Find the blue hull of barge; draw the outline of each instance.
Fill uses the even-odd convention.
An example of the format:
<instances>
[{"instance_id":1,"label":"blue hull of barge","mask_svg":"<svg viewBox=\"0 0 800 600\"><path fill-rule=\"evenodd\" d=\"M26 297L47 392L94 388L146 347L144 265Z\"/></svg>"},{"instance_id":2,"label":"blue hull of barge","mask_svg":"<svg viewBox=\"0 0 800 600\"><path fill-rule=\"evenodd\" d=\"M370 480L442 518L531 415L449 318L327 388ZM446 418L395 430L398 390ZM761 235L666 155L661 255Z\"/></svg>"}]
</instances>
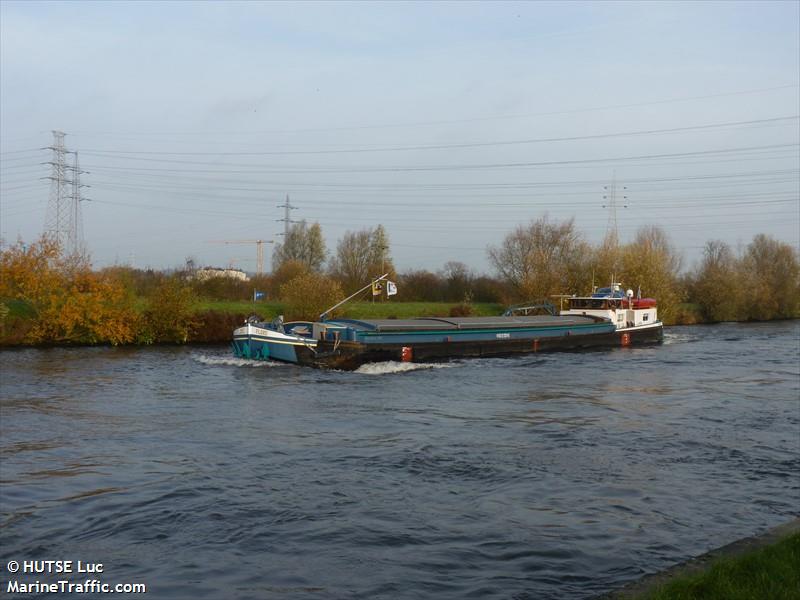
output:
<instances>
[{"instance_id":1,"label":"blue hull of barge","mask_svg":"<svg viewBox=\"0 0 800 600\"><path fill-rule=\"evenodd\" d=\"M286 344L276 344L252 338L248 340L234 340L232 343L232 349L235 356L239 358L257 360L275 360L294 363L298 362L297 355L294 347Z\"/></svg>"}]
</instances>

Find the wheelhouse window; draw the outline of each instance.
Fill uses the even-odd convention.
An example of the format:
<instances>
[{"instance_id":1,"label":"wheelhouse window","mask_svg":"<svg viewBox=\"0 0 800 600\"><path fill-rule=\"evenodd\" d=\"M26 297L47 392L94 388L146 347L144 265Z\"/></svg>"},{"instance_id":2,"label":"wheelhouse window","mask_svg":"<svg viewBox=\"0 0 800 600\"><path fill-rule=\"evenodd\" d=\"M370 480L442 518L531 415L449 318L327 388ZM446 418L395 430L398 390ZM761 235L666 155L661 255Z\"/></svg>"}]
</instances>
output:
<instances>
[{"instance_id":1,"label":"wheelhouse window","mask_svg":"<svg viewBox=\"0 0 800 600\"><path fill-rule=\"evenodd\" d=\"M608 309L613 307L608 300L604 299L588 298L572 298L570 301L570 309L580 309L584 310L588 309L601 310Z\"/></svg>"}]
</instances>

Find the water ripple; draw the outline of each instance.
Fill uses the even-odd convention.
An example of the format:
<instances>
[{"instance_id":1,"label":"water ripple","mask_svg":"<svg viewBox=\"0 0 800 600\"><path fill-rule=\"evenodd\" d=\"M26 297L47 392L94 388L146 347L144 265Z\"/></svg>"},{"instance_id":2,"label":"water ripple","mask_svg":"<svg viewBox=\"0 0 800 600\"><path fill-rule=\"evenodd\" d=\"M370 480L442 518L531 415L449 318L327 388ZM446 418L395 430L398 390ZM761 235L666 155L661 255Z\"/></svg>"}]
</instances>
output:
<instances>
[{"instance_id":1,"label":"water ripple","mask_svg":"<svg viewBox=\"0 0 800 600\"><path fill-rule=\"evenodd\" d=\"M231 358L226 348L69 349L27 350L3 354L3 393L0 399L0 559L78 559L102 561L115 581L143 581L153 597L333 599L350 598L584 598L791 518L800 488L800 448L797 394L800 387L799 322L671 328L662 346L601 352L545 354L508 359L477 359L431 365L385 362L349 374Z\"/></svg>"}]
</instances>

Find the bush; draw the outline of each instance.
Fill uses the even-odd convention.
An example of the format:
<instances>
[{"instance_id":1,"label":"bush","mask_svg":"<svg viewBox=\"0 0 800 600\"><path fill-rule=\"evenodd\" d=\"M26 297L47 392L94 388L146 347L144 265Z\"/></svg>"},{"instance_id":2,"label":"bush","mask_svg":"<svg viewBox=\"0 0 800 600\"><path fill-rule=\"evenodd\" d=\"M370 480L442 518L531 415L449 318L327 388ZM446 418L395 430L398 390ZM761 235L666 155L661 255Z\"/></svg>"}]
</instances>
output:
<instances>
[{"instance_id":1,"label":"bush","mask_svg":"<svg viewBox=\"0 0 800 600\"><path fill-rule=\"evenodd\" d=\"M221 277L210 277L204 280L193 280L191 285L196 294L209 299L233 301L240 300L246 300L252 298L253 291L253 284L250 282L223 276Z\"/></svg>"},{"instance_id":2,"label":"bush","mask_svg":"<svg viewBox=\"0 0 800 600\"><path fill-rule=\"evenodd\" d=\"M791 245L780 242L769 236L762 234L757 234L748 246L740 266L744 295L742 312L751 320L762 320L781 319L797 317L800 310L800 261L796 250Z\"/></svg>"},{"instance_id":3,"label":"bush","mask_svg":"<svg viewBox=\"0 0 800 600\"><path fill-rule=\"evenodd\" d=\"M195 314L196 325L189 333L189 341L205 343L216 342L231 339L233 330L242 326L248 315L244 313L236 313L213 310L205 310Z\"/></svg>"},{"instance_id":4,"label":"bush","mask_svg":"<svg viewBox=\"0 0 800 600\"><path fill-rule=\"evenodd\" d=\"M20 300L6 299L0 302L0 345L11 345L22 344L27 337L29 332L32 327L36 313L28 303Z\"/></svg>"},{"instance_id":5,"label":"bush","mask_svg":"<svg viewBox=\"0 0 800 600\"><path fill-rule=\"evenodd\" d=\"M468 317L474 314L473 308L471 304L463 303L464 302L452 307L449 312L449 317Z\"/></svg>"},{"instance_id":6,"label":"bush","mask_svg":"<svg viewBox=\"0 0 800 600\"><path fill-rule=\"evenodd\" d=\"M136 316L132 297L116 279L105 274L93 272L86 257L63 255L55 242L43 238L29 245L19 242L0 254L0 295L26 307L28 324L24 326L15 319L10 323L4 323L4 342L41 343L101 343L122 344L134 341ZM7 329L12 329L14 340L6 340Z\"/></svg>"},{"instance_id":7,"label":"bush","mask_svg":"<svg viewBox=\"0 0 800 600\"><path fill-rule=\"evenodd\" d=\"M451 308L449 312L449 317L468 317L473 315L474 311L472 303L472 295L466 292L461 303Z\"/></svg>"},{"instance_id":8,"label":"bush","mask_svg":"<svg viewBox=\"0 0 800 600\"><path fill-rule=\"evenodd\" d=\"M443 302L445 294L445 283L439 275L425 270L418 270L404 272L398 276L398 287L404 301L433 302Z\"/></svg>"},{"instance_id":9,"label":"bush","mask_svg":"<svg viewBox=\"0 0 800 600\"><path fill-rule=\"evenodd\" d=\"M195 314L195 299L193 291L190 285L178 277L174 276L163 281L155 290L143 315L143 323L140 329L138 339L139 343L170 342L186 343L192 331L197 328L199 322Z\"/></svg>"},{"instance_id":10,"label":"bush","mask_svg":"<svg viewBox=\"0 0 800 600\"><path fill-rule=\"evenodd\" d=\"M330 307L343 298L343 294L340 284L331 278L315 273L306 273L292 279L280 287L280 298L285 303L287 320L301 320L312 321L317 319L322 311Z\"/></svg>"},{"instance_id":11,"label":"bush","mask_svg":"<svg viewBox=\"0 0 800 600\"><path fill-rule=\"evenodd\" d=\"M704 248L704 257L700 265L696 270L687 286L693 301L699 308L704 320L710 322L731 321L736 320L741 313L744 286L739 262L728 245L720 241L708 241Z\"/></svg>"},{"instance_id":12,"label":"bush","mask_svg":"<svg viewBox=\"0 0 800 600\"><path fill-rule=\"evenodd\" d=\"M302 262L295 260L287 260L274 270L272 274L269 290L272 298L281 297L281 289L283 285L296 278L310 272L309 268Z\"/></svg>"},{"instance_id":13,"label":"bush","mask_svg":"<svg viewBox=\"0 0 800 600\"><path fill-rule=\"evenodd\" d=\"M705 247L703 260L690 278L690 298L701 310L704 320L713 322L731 320L766 320L800 317L800 262L796 250L790 245L759 233L753 240L741 257L736 257L730 247L719 241L709 241Z\"/></svg>"},{"instance_id":14,"label":"bush","mask_svg":"<svg viewBox=\"0 0 800 600\"><path fill-rule=\"evenodd\" d=\"M473 299L475 302L486 303L502 303L504 293L503 284L497 280L493 278L485 276L479 276L472 281Z\"/></svg>"}]
</instances>

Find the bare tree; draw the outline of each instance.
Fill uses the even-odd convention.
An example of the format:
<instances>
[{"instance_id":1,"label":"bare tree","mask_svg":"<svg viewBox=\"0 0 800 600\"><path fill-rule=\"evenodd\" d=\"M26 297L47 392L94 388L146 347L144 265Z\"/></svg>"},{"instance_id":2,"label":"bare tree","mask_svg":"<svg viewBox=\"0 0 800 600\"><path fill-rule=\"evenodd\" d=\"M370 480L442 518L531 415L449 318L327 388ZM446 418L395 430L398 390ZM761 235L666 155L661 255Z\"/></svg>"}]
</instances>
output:
<instances>
[{"instance_id":1,"label":"bare tree","mask_svg":"<svg viewBox=\"0 0 800 600\"><path fill-rule=\"evenodd\" d=\"M302 262L312 271L317 272L321 271L326 258L327 252L320 225L316 222L310 226L304 221L291 225L283 242L275 246L273 253L273 270L279 269L282 264L290 260Z\"/></svg>"},{"instance_id":2,"label":"bare tree","mask_svg":"<svg viewBox=\"0 0 800 600\"><path fill-rule=\"evenodd\" d=\"M441 275L446 283L446 291L447 299L451 301L456 301L471 300L473 295L472 283L475 276L466 264L458 261L448 261L444 266Z\"/></svg>"},{"instance_id":3,"label":"bare tree","mask_svg":"<svg viewBox=\"0 0 800 600\"><path fill-rule=\"evenodd\" d=\"M354 289L362 286L371 279L384 273L390 273L390 277L394 277L394 269L389 252L389 243L388 236L383 226L379 225L372 229L366 229L355 232L346 232L338 243L335 257L331 260L330 271L342 284L345 290Z\"/></svg>"},{"instance_id":4,"label":"bare tree","mask_svg":"<svg viewBox=\"0 0 800 600\"><path fill-rule=\"evenodd\" d=\"M488 247L488 256L501 278L511 286L519 299L539 299L548 297L553 294L575 292L583 285L589 256L589 247L575 228L573 219L560 222L550 222L546 215L525 226L520 226L506 237L500 247Z\"/></svg>"}]
</instances>

